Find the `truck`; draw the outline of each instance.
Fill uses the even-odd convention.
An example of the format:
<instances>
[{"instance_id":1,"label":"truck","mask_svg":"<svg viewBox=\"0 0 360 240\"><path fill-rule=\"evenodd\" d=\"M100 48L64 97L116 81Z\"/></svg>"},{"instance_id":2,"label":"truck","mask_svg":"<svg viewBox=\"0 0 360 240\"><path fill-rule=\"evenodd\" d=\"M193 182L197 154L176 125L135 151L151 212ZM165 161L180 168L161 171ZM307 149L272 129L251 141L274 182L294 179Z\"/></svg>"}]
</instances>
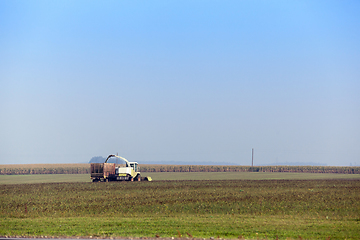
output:
<instances>
[{"instance_id":1,"label":"truck","mask_svg":"<svg viewBox=\"0 0 360 240\"><path fill-rule=\"evenodd\" d=\"M140 172L140 168L137 162L130 162L126 159L120 156L114 155L109 155L104 163L91 163L90 168L91 166L91 178L92 182L98 182L121 181L152 181L151 177L141 177ZM125 161L125 167L121 166L116 166L115 163L108 163L108 160L113 157L115 157Z\"/></svg>"}]
</instances>

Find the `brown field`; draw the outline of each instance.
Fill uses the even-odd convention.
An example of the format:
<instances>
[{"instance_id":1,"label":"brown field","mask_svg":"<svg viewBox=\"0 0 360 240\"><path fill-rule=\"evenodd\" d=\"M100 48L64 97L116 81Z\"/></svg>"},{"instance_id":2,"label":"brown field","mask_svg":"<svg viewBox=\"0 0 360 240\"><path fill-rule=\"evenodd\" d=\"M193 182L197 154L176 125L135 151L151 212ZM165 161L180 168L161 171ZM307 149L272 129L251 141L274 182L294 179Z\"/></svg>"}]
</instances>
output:
<instances>
[{"instance_id":1,"label":"brown field","mask_svg":"<svg viewBox=\"0 0 360 240\"><path fill-rule=\"evenodd\" d=\"M14 175L35 174L90 174L90 164L9 164L7 165L0 165L0 175Z\"/></svg>"},{"instance_id":2,"label":"brown field","mask_svg":"<svg viewBox=\"0 0 360 240\"><path fill-rule=\"evenodd\" d=\"M360 167L343 167L321 166L257 166L253 167L249 166L242 166L238 165L234 166L208 165L170 165L148 164L141 164L140 172L265 172L272 173L270 172L307 173L326 173L349 174L360 174ZM18 164L0 165L0 175L15 175L38 174L90 174L90 164L83 163L85 164Z\"/></svg>"}]
</instances>

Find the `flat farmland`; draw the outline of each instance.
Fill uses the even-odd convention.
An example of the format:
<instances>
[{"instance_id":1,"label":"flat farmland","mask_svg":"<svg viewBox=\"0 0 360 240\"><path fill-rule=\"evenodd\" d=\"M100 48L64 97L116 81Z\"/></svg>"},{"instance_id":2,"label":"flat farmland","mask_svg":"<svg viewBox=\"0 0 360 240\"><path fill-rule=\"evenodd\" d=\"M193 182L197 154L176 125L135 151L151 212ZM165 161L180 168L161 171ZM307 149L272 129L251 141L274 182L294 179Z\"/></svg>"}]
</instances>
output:
<instances>
[{"instance_id":1,"label":"flat farmland","mask_svg":"<svg viewBox=\"0 0 360 240\"><path fill-rule=\"evenodd\" d=\"M292 180L329 179L360 179L360 174L342 174L320 173L296 173L276 172L272 173L262 172L189 172L152 172L150 173L143 173L143 176L151 176L154 181L173 180L261 180L282 179L286 180L294 179ZM0 175L0 184L13 184L36 183L45 183L68 182L91 182L90 174L29 174L27 175Z\"/></svg>"},{"instance_id":2,"label":"flat farmland","mask_svg":"<svg viewBox=\"0 0 360 240\"><path fill-rule=\"evenodd\" d=\"M155 180L257 180L286 179L288 180L293 179L302 180L309 179L360 179L360 174L342 174L320 173L300 173L278 172L153 172L144 174L151 176Z\"/></svg>"},{"instance_id":3,"label":"flat farmland","mask_svg":"<svg viewBox=\"0 0 360 240\"><path fill-rule=\"evenodd\" d=\"M159 237L190 238L269 239L360 239L360 179L347 180L343 179L291 180L210 180L186 181L182 180L145 182L121 182L97 183L83 182L71 183L1 184L0 189L0 236L39 237L86 237L97 238L140 237L154 238Z\"/></svg>"}]
</instances>

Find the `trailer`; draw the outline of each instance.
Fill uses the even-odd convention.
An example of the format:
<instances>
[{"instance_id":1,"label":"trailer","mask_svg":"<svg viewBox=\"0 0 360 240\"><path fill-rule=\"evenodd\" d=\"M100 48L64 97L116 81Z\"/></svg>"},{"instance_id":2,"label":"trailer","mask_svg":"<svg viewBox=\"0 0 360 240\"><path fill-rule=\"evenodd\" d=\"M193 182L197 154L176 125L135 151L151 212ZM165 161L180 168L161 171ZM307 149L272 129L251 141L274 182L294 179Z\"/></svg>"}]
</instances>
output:
<instances>
[{"instance_id":1,"label":"trailer","mask_svg":"<svg viewBox=\"0 0 360 240\"><path fill-rule=\"evenodd\" d=\"M140 168L137 162L130 162L126 159L122 157L115 155L109 155L104 163L91 163L91 176L92 182L98 182L121 181L152 181L151 177L141 177ZM125 167L118 167L113 163L109 163L107 162L111 157L115 157L125 161Z\"/></svg>"}]
</instances>

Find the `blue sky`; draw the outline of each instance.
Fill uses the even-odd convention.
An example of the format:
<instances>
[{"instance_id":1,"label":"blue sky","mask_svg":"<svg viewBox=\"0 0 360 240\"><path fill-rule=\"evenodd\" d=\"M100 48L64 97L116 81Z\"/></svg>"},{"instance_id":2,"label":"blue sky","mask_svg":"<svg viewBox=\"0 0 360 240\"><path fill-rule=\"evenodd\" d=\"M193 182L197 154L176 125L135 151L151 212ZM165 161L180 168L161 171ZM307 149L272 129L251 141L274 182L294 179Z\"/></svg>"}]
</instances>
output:
<instances>
[{"instance_id":1,"label":"blue sky","mask_svg":"<svg viewBox=\"0 0 360 240\"><path fill-rule=\"evenodd\" d=\"M360 1L159 1L0 1L0 164L29 163L69 163L88 162L91 157L118 153L129 160L148 163L187 161L193 163L209 162L251 165L251 149L255 148L254 165L290 162L311 162L330 165L360 165Z\"/></svg>"}]
</instances>

